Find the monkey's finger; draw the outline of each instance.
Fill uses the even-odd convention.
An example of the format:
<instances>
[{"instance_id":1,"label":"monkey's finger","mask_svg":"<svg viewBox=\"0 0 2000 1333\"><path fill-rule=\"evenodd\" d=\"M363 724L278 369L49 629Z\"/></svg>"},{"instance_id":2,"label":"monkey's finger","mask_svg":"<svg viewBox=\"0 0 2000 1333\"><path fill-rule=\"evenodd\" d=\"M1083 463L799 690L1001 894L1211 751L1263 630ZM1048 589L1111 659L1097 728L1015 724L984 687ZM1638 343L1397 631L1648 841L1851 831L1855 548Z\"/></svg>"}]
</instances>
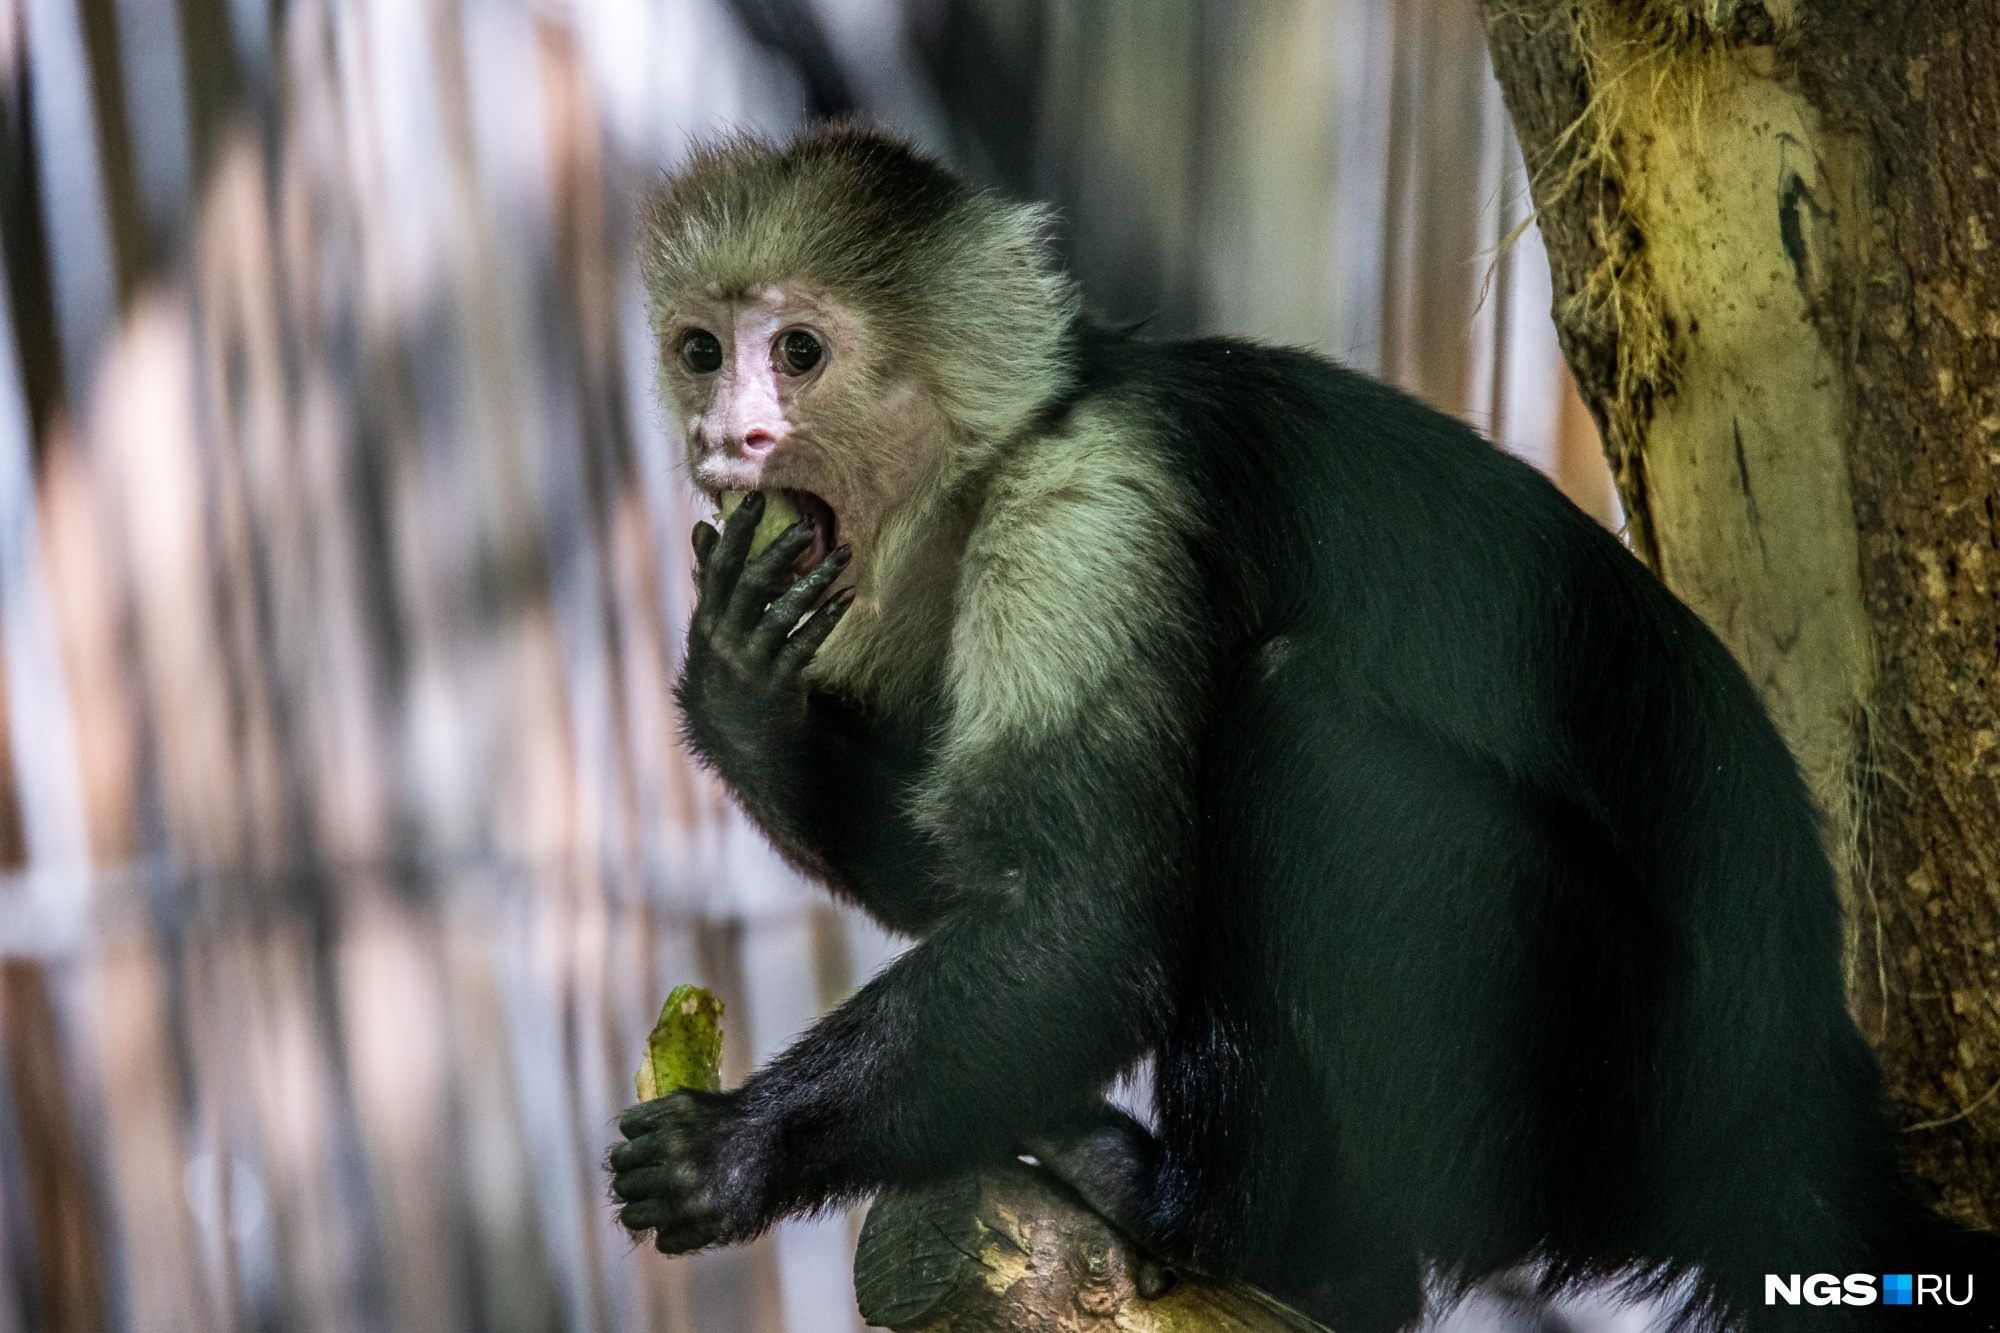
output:
<instances>
[{"instance_id":1,"label":"monkey's finger","mask_svg":"<svg viewBox=\"0 0 2000 1333\"><path fill-rule=\"evenodd\" d=\"M618 1225L629 1231L648 1231L680 1241L683 1250L709 1244L722 1227L722 1213L695 1199L647 1199L642 1203L631 1203L618 1212Z\"/></svg>"},{"instance_id":2,"label":"monkey's finger","mask_svg":"<svg viewBox=\"0 0 2000 1333\"><path fill-rule=\"evenodd\" d=\"M777 535L767 547L747 563L730 596L728 616L747 635L753 632L766 607L792 583L792 566L812 542L814 529L809 519L803 518Z\"/></svg>"},{"instance_id":3,"label":"monkey's finger","mask_svg":"<svg viewBox=\"0 0 2000 1333\"><path fill-rule=\"evenodd\" d=\"M774 601L759 623L749 646L756 652L766 656L776 652L799 621L815 604L825 589L851 560L851 548L842 546L830 553Z\"/></svg>"},{"instance_id":4,"label":"monkey's finger","mask_svg":"<svg viewBox=\"0 0 2000 1333\"><path fill-rule=\"evenodd\" d=\"M705 564L706 584L701 590L703 599L719 607L728 602L742 574L754 533L765 507L763 491L750 491L723 525L721 534Z\"/></svg>"},{"instance_id":5,"label":"monkey's finger","mask_svg":"<svg viewBox=\"0 0 2000 1333\"><path fill-rule=\"evenodd\" d=\"M698 580L720 536L719 531L706 521L699 521L692 530L691 539L695 557L697 578Z\"/></svg>"},{"instance_id":6,"label":"monkey's finger","mask_svg":"<svg viewBox=\"0 0 2000 1333\"><path fill-rule=\"evenodd\" d=\"M621 1134L629 1140L648 1135L676 1118L672 1100L668 1097L661 1097L629 1108L620 1115L617 1123ZM614 1156L624 1145L613 1150Z\"/></svg>"},{"instance_id":7,"label":"monkey's finger","mask_svg":"<svg viewBox=\"0 0 2000 1333\"><path fill-rule=\"evenodd\" d=\"M719 1220L719 1214L704 1205L664 1200L646 1200L628 1205L618 1213L620 1225L633 1232L654 1231L661 1236L680 1235L696 1232L712 1235Z\"/></svg>"},{"instance_id":8,"label":"monkey's finger","mask_svg":"<svg viewBox=\"0 0 2000 1333\"><path fill-rule=\"evenodd\" d=\"M673 1157L676 1138L669 1130L636 1135L626 1143L615 1146L607 1156L607 1164L615 1174L665 1162Z\"/></svg>"},{"instance_id":9,"label":"monkey's finger","mask_svg":"<svg viewBox=\"0 0 2000 1333\"><path fill-rule=\"evenodd\" d=\"M678 1198L694 1193L699 1187L699 1179L691 1164L668 1162L648 1165L617 1173L611 1181L611 1189L616 1198L629 1203L649 1200Z\"/></svg>"},{"instance_id":10,"label":"monkey's finger","mask_svg":"<svg viewBox=\"0 0 2000 1333\"><path fill-rule=\"evenodd\" d=\"M787 639L776 660L780 672L801 672L837 625L853 602L855 591L850 588L837 593Z\"/></svg>"},{"instance_id":11,"label":"monkey's finger","mask_svg":"<svg viewBox=\"0 0 2000 1333\"><path fill-rule=\"evenodd\" d=\"M693 576L697 594L691 631L695 637L702 637L709 633L722 602L710 594L710 572L713 567L712 556L720 535L715 528L701 521L692 529L691 540L694 556Z\"/></svg>"},{"instance_id":12,"label":"monkey's finger","mask_svg":"<svg viewBox=\"0 0 2000 1333\"><path fill-rule=\"evenodd\" d=\"M655 1229L655 1249L664 1254L682 1254L706 1248L719 1242L723 1237L718 1219L710 1221L694 1222L671 1228Z\"/></svg>"}]
</instances>

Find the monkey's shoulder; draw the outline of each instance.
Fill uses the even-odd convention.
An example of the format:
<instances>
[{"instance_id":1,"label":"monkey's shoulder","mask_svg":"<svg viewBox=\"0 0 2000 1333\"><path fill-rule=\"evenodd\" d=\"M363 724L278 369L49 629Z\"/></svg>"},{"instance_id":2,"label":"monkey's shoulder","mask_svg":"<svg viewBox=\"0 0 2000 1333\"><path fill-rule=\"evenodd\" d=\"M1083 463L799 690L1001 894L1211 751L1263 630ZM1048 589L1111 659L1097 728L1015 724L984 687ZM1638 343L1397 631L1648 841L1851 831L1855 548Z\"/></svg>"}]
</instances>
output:
<instances>
[{"instance_id":1,"label":"monkey's shoulder","mask_svg":"<svg viewBox=\"0 0 2000 1333\"><path fill-rule=\"evenodd\" d=\"M1403 390L1309 349L1270 345L1229 336L1157 341L1097 328L1078 335L1073 403L1080 405L1119 403L1132 423L1149 423L1157 444L1177 454L1180 468L1199 472L1214 453L1266 466L1351 466L1371 472L1395 461L1434 468L1482 470L1496 459L1507 468L1505 457L1467 424Z\"/></svg>"},{"instance_id":2,"label":"monkey's shoulder","mask_svg":"<svg viewBox=\"0 0 2000 1333\"><path fill-rule=\"evenodd\" d=\"M1397 389L1312 350L1228 336L1160 340L1098 327L1080 327L1074 343L1074 400L1082 402L1118 399L1150 412L1172 428L1239 417L1248 408L1268 407L1293 417L1370 411L1389 401L1436 417L1439 424L1452 425L1451 418L1433 412Z\"/></svg>"},{"instance_id":3,"label":"monkey's shoulder","mask_svg":"<svg viewBox=\"0 0 2000 1333\"><path fill-rule=\"evenodd\" d=\"M1200 503L1211 550L1249 555L1255 563L1300 574L1314 571L1317 562L1296 557L1300 549L1321 552L1330 571L1398 567L1445 540L1469 562L1485 568L1516 567L1582 548L1606 558L1617 543L1578 510L1537 469L1490 443L1470 425L1393 386L1311 351L1221 337L1154 343L1102 331L1080 342L1077 405L1115 404L1129 439L1142 439L1159 466L1180 476Z\"/></svg>"},{"instance_id":4,"label":"monkey's shoulder","mask_svg":"<svg viewBox=\"0 0 2000 1333\"><path fill-rule=\"evenodd\" d=\"M1110 397L1080 401L1041 431L1019 440L995 468L966 551L958 589L950 668L960 727L970 737L1064 726L1081 709L1101 705L1110 691L1139 685L1156 659L1176 651L1184 629L1194 622L1198 592L1184 553L1191 534L1205 521L1188 477L1173 466L1142 403Z\"/></svg>"},{"instance_id":5,"label":"monkey's shoulder","mask_svg":"<svg viewBox=\"0 0 2000 1333\"><path fill-rule=\"evenodd\" d=\"M1007 453L993 472L967 552L968 586L976 588L997 572L1005 584L1042 589L1100 587L1097 601L1140 583L1198 538L1207 518L1197 478L1181 463L1152 404L1134 394L1100 394L1084 397Z\"/></svg>"},{"instance_id":6,"label":"monkey's shoulder","mask_svg":"<svg viewBox=\"0 0 2000 1333\"><path fill-rule=\"evenodd\" d=\"M1194 512L1191 482L1167 446L1169 433L1155 403L1139 393L1095 393L1073 401L1006 452L992 474L983 507L989 519L998 515L1015 522L1055 519L1066 521L1114 519L1135 504L1156 511L1161 521L1190 522Z\"/></svg>"}]
</instances>

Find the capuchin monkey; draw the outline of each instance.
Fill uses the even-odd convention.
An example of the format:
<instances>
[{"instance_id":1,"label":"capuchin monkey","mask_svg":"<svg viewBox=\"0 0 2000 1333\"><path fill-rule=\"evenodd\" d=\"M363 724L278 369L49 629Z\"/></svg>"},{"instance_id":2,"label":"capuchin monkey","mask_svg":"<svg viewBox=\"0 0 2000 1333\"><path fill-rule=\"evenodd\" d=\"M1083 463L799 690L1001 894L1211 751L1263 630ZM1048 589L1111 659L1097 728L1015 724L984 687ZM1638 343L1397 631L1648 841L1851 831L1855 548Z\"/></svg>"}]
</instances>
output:
<instances>
[{"instance_id":1,"label":"capuchin monkey","mask_svg":"<svg viewBox=\"0 0 2000 1333\"><path fill-rule=\"evenodd\" d=\"M1755 1328L1994 1327L1993 1242L1938 1219L1898 1171L1876 1065L1844 1008L1835 881L1802 778L1744 674L1702 622L1538 473L1411 397L1310 354L1223 339L1160 343L1092 324L1046 246L1047 213L985 194L889 136L843 125L777 145L742 137L704 147L651 200L643 252L664 395L684 435L692 484L734 514L694 530L698 592L678 694L688 741L790 862L917 944L737 1091L675 1093L627 1112L611 1163L622 1224L672 1253L750 1238L778 1220L1031 1152L1109 1217L1155 1265L1249 1280L1345 1333L1398 1329L1420 1317L1426 1275L1448 1287L1527 1264L1548 1291L1613 1276L1636 1292L1692 1292L1691 1317ZM1766 1304L1765 1276L1899 1273L1980 1275L1967 1307ZM1102 1103L1108 1083L1152 1057L1157 1136ZM754 556L752 535L782 500L802 516Z\"/></svg>"}]
</instances>

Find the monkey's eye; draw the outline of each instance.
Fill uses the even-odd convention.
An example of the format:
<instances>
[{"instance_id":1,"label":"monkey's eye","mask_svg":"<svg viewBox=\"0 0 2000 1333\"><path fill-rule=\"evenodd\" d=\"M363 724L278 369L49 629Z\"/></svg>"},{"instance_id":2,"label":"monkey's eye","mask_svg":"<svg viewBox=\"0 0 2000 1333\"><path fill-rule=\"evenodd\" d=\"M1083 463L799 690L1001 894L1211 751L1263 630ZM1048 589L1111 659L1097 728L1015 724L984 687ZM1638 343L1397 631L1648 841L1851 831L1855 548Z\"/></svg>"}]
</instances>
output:
<instances>
[{"instance_id":1,"label":"monkey's eye","mask_svg":"<svg viewBox=\"0 0 2000 1333\"><path fill-rule=\"evenodd\" d=\"M684 335L680 345L680 357L687 369L697 374L710 374L720 369L723 362L723 349L718 339L709 331L694 328Z\"/></svg>"},{"instance_id":2,"label":"monkey's eye","mask_svg":"<svg viewBox=\"0 0 2000 1333\"><path fill-rule=\"evenodd\" d=\"M779 368L794 376L804 375L813 369L822 359L823 349L818 339L804 329L794 329L780 336L776 349Z\"/></svg>"}]
</instances>

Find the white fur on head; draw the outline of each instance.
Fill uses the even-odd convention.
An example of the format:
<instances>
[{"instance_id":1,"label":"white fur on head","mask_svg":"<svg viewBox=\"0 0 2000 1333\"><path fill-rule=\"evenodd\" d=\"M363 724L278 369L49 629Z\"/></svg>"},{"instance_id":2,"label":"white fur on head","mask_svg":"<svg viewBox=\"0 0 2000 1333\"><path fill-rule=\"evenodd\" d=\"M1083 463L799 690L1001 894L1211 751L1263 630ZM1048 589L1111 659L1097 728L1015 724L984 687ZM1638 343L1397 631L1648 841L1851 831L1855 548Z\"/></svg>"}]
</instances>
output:
<instances>
[{"instance_id":1,"label":"white fur on head","mask_svg":"<svg viewBox=\"0 0 2000 1333\"><path fill-rule=\"evenodd\" d=\"M954 428L954 462L972 466L993 445L1019 431L1066 384L1061 350L1079 306L1073 284L1056 266L1046 241L1048 210L1008 201L977 188L888 134L854 125L837 125L808 132L783 145L744 135L699 146L648 202L642 263L656 327L668 320L676 300L694 291L726 300L789 281L810 284L855 307L869 323L878 341L902 357Z\"/></svg>"}]
</instances>

